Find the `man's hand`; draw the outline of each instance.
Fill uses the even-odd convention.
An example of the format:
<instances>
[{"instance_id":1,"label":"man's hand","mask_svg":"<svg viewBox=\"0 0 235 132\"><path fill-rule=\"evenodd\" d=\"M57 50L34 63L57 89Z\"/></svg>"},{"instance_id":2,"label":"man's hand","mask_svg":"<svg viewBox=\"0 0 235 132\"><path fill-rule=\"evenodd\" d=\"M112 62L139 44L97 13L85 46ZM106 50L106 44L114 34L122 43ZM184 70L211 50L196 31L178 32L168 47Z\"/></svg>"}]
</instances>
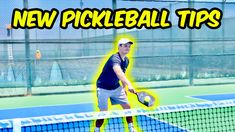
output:
<instances>
[{"instance_id":1,"label":"man's hand","mask_svg":"<svg viewBox=\"0 0 235 132\"><path fill-rule=\"evenodd\" d=\"M128 86L129 93L130 92L135 94L136 92L133 87L134 86Z\"/></svg>"}]
</instances>

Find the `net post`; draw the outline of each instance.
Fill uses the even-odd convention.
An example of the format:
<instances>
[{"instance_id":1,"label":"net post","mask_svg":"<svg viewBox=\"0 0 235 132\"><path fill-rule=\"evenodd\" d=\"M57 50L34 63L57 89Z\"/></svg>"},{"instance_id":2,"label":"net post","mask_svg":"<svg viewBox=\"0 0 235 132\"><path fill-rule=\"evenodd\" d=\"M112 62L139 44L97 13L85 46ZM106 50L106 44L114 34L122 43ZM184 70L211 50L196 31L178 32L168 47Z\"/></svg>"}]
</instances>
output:
<instances>
[{"instance_id":1,"label":"net post","mask_svg":"<svg viewBox=\"0 0 235 132\"><path fill-rule=\"evenodd\" d=\"M13 119L13 127L12 125L13 129L13 132L21 132L21 120L19 119Z\"/></svg>"}]
</instances>

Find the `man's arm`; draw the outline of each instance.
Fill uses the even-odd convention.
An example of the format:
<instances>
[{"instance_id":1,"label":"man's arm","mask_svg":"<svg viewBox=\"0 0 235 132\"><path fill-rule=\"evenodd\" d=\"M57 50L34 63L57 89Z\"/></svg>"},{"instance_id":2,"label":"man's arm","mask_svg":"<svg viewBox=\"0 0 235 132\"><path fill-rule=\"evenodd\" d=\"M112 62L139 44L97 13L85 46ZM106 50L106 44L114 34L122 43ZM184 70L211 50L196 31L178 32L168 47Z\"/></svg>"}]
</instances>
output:
<instances>
[{"instance_id":1,"label":"man's arm","mask_svg":"<svg viewBox=\"0 0 235 132\"><path fill-rule=\"evenodd\" d=\"M128 86L128 90L133 93L135 93L135 91L132 85L128 79L126 77L120 66L116 64L116 65L113 66L113 69L118 78L120 79L123 84L123 86Z\"/></svg>"},{"instance_id":2,"label":"man's arm","mask_svg":"<svg viewBox=\"0 0 235 132\"><path fill-rule=\"evenodd\" d=\"M126 84L121 81L122 83L123 88L125 89L126 88Z\"/></svg>"}]
</instances>

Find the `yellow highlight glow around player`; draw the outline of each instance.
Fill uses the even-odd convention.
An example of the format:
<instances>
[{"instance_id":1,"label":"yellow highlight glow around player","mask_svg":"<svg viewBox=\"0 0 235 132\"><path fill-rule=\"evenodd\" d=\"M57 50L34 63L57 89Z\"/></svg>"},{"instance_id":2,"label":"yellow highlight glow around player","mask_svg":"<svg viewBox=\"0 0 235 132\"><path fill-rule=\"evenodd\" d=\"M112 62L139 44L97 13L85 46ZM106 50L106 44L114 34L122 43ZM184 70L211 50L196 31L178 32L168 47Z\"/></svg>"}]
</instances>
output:
<instances>
[{"instance_id":1,"label":"yellow highlight glow around player","mask_svg":"<svg viewBox=\"0 0 235 132\"><path fill-rule=\"evenodd\" d=\"M138 43L136 39L131 35L127 34L121 34L120 36L119 34L113 42L113 49L106 54L104 58L103 57L100 63L98 68L97 66L97 72L94 74L92 82L93 84L92 86L94 91L95 91L94 97L95 107L94 105L95 111L99 111L98 107L98 103L96 86L96 82L99 76L100 75L105 64L111 55L117 53L118 51L118 41L122 38L127 38L133 42L133 46L132 44L131 47L130 51L127 55L127 56L129 59L129 64L125 74L128 79L132 84L135 89L138 87L132 75L134 64L135 59L133 59ZM138 100L135 94L128 92L127 93L128 100L129 102L133 102L135 103L130 103L131 107L132 108L136 107L135 105L137 104ZM156 109L159 105L159 99L157 95L153 95L151 94L155 99L156 100L154 105L150 107L146 107L146 106L140 103L138 103L140 107L141 107L148 110L152 110ZM108 123L107 119L105 119L103 124L101 128L101 130L104 130L105 127ZM125 131L128 131L128 126L125 118L123 118L125 127ZM137 124L137 120L134 116L133 118L134 126ZM109 111L111 108L111 104L109 100L108 102L108 107ZM145 89L145 92L150 93L155 93L148 90L146 91ZM95 127L95 123L92 127L94 127L94 128L91 129L94 130ZM141 131L141 128L138 128L136 129ZM119 105L120 109L122 108Z\"/></svg>"},{"instance_id":2,"label":"yellow highlight glow around player","mask_svg":"<svg viewBox=\"0 0 235 132\"><path fill-rule=\"evenodd\" d=\"M135 52L136 46L137 48L137 43L135 38L132 36L128 34L120 34L122 35L118 35L113 42L113 49L108 52L102 59L99 63L99 67L97 67L97 71L94 75L92 80L93 86L92 84L93 90L97 91L96 90L96 82L99 76L100 75L105 64L111 55L117 53L118 51L118 41L122 38L127 38L133 42L133 46L132 44L130 51L127 55L127 56L129 59L130 60L126 73L127 78L132 82L134 82L134 80L135 79L131 78L131 71L133 67L134 62L134 58L133 60L132 58ZM94 110L98 111L99 111L99 110L97 106L97 97L95 97L96 101L95 99L96 104L95 107L96 109ZM96 96L96 95L97 94L93 95Z\"/></svg>"}]
</instances>

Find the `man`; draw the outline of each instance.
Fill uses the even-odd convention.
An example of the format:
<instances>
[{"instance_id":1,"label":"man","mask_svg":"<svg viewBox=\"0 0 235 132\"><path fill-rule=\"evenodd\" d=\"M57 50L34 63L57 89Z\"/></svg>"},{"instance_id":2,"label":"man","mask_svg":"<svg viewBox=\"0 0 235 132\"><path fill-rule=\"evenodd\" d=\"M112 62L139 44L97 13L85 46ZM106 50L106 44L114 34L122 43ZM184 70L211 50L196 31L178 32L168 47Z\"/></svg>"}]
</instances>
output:
<instances>
[{"instance_id":1,"label":"man","mask_svg":"<svg viewBox=\"0 0 235 132\"><path fill-rule=\"evenodd\" d=\"M129 59L125 56L129 53L132 43L133 45L133 42L126 38L123 38L118 41L118 51L117 53L112 55L108 60L105 65L102 72L99 77L96 84L97 86L98 106L101 112L102 111L107 111L108 109L108 99L110 98L111 103L112 105L119 104L121 105L123 109L130 109L130 105L127 99L126 91L125 90L125 89L127 85L129 91L133 93L135 93L135 91L132 85L125 75L125 72L127 68L129 63ZM130 132L135 132L133 125L133 122L132 117L126 117L127 123L128 123L128 127ZM95 132L99 132L102 125L104 121L104 119L99 119L96 121L96 125ZM120 86L119 81L123 82L122 83L122 86Z\"/></svg>"}]
</instances>

